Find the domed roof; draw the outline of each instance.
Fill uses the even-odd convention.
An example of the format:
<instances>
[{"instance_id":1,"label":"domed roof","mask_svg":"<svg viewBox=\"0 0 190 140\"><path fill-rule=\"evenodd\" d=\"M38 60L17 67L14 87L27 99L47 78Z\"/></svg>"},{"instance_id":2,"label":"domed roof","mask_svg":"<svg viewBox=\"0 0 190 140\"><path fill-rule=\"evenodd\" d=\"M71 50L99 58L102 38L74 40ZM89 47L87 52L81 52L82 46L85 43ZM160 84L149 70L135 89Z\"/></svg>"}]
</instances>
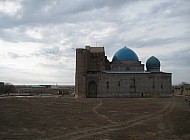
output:
<instances>
[{"instance_id":1,"label":"domed roof","mask_svg":"<svg viewBox=\"0 0 190 140\"><path fill-rule=\"evenodd\" d=\"M113 57L112 61L119 60L123 60L132 61L130 60L135 61L139 61L138 57L134 51L130 49L125 46L125 47L117 51Z\"/></svg>"},{"instance_id":2,"label":"domed roof","mask_svg":"<svg viewBox=\"0 0 190 140\"><path fill-rule=\"evenodd\" d=\"M149 68L159 68L160 67L160 63L159 58L158 60L155 56L151 56L147 61L146 63L146 67Z\"/></svg>"}]
</instances>

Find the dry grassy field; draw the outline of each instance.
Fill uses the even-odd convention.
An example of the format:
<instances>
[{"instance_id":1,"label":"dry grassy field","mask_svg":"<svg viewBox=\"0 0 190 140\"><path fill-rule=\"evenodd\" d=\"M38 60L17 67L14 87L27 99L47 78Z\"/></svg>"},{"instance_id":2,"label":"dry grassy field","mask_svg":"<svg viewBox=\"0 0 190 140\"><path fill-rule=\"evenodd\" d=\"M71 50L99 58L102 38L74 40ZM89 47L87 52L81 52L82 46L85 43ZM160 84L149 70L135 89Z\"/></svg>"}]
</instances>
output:
<instances>
[{"instance_id":1,"label":"dry grassy field","mask_svg":"<svg viewBox=\"0 0 190 140\"><path fill-rule=\"evenodd\" d=\"M5 98L0 98L0 139L14 139L57 140L75 140L79 139L84 140L90 140L94 139L99 140L149 140L161 140L165 139L176 140L190 139L190 105L184 100L186 99L181 97L165 98L111 98L87 99L65 98L30 97L17 98L13 97Z\"/></svg>"}]
</instances>

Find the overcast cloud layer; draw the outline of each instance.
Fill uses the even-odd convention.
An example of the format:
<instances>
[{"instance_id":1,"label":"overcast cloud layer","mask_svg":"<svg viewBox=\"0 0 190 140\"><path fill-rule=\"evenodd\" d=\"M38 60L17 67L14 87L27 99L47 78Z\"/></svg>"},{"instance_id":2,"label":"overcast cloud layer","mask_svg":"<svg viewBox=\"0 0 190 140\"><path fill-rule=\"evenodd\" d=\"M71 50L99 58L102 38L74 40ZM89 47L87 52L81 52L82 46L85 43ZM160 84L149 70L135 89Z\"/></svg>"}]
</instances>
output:
<instances>
[{"instance_id":1,"label":"overcast cloud layer","mask_svg":"<svg viewBox=\"0 0 190 140\"><path fill-rule=\"evenodd\" d=\"M145 64L147 59L153 55L160 59L161 63L161 70L167 72L171 72L173 84L178 84L183 81L190 82L190 1L188 0L100 0L0 0L0 81L9 82L16 84L74 84L75 66L75 49L83 47L86 45L95 46L104 46L107 55L110 61L117 50L125 46L129 47L136 52L140 60Z\"/></svg>"}]
</instances>

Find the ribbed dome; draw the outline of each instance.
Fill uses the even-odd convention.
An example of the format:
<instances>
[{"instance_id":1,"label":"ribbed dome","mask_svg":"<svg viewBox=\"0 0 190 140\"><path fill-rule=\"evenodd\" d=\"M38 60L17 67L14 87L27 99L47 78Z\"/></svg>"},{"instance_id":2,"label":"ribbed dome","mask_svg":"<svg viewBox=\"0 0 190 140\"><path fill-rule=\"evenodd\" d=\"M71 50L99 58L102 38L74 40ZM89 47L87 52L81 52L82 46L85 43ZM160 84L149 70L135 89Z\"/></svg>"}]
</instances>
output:
<instances>
[{"instance_id":1,"label":"ribbed dome","mask_svg":"<svg viewBox=\"0 0 190 140\"><path fill-rule=\"evenodd\" d=\"M147 71L160 71L160 63L159 59L155 58L157 57L151 56L147 61L146 63Z\"/></svg>"},{"instance_id":2,"label":"ribbed dome","mask_svg":"<svg viewBox=\"0 0 190 140\"><path fill-rule=\"evenodd\" d=\"M130 61L139 61L138 57L134 51L130 49L125 46L125 47L117 51L113 57L112 61L118 60L122 60L127 61L125 60Z\"/></svg>"},{"instance_id":3,"label":"ribbed dome","mask_svg":"<svg viewBox=\"0 0 190 140\"><path fill-rule=\"evenodd\" d=\"M147 60L146 65L148 67L160 67L160 62L156 57L152 56Z\"/></svg>"}]
</instances>

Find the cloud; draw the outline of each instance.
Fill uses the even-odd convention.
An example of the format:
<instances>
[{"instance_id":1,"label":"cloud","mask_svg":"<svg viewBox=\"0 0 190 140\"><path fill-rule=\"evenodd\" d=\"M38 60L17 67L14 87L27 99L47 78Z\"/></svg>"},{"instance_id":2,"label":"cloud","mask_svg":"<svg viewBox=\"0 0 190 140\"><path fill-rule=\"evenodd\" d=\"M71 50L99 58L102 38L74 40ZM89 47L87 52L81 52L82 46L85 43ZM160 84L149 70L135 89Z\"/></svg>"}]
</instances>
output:
<instances>
[{"instance_id":1,"label":"cloud","mask_svg":"<svg viewBox=\"0 0 190 140\"><path fill-rule=\"evenodd\" d=\"M63 52L60 47L54 46L56 47L47 48L43 48L37 53L37 57L38 56L46 57L47 59L54 60L59 60L62 56Z\"/></svg>"},{"instance_id":2,"label":"cloud","mask_svg":"<svg viewBox=\"0 0 190 140\"><path fill-rule=\"evenodd\" d=\"M135 51L144 64L150 56L154 55L160 59L163 70L173 72L174 82L178 83L185 80L189 82L190 76L180 76L179 70L184 73L190 70L188 58L189 60L190 26L190 1L186 0L182 1L176 0L154 1L126 0L103 0L99 1L89 0L79 0L75 1L61 0L53 0L55 1L45 0L41 1L35 0L19 0L15 1L0 1L0 53L0 67L4 67L0 73L5 73L4 80L8 79L13 80L10 76L11 72L20 74L23 72L25 77L29 76L28 81L39 82L49 82L47 83L63 82L74 83L75 65L75 49L83 47L86 45L96 46L104 46L110 61L115 52L122 47L127 46ZM15 82L23 81L27 81L14 76ZM31 78L37 76L37 78Z\"/></svg>"},{"instance_id":3,"label":"cloud","mask_svg":"<svg viewBox=\"0 0 190 140\"><path fill-rule=\"evenodd\" d=\"M8 55L9 58L14 59L18 58L19 56L19 55L15 53L9 52Z\"/></svg>"},{"instance_id":4,"label":"cloud","mask_svg":"<svg viewBox=\"0 0 190 140\"><path fill-rule=\"evenodd\" d=\"M0 13L10 16L14 16L21 8L21 4L20 1L9 1L3 0L1 1L0 2Z\"/></svg>"}]
</instances>

